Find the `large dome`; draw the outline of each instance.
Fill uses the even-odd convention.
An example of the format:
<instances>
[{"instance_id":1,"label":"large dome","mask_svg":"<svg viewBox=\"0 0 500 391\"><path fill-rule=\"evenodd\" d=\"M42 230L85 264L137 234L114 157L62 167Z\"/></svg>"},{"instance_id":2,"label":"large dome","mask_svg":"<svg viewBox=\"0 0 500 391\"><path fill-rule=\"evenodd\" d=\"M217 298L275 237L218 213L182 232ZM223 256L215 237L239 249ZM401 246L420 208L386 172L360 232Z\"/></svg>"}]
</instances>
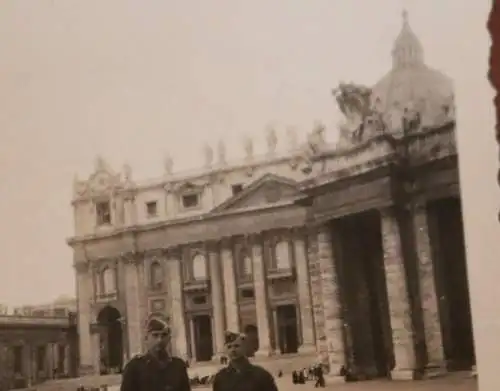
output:
<instances>
[{"instance_id":1,"label":"large dome","mask_svg":"<svg viewBox=\"0 0 500 391\"><path fill-rule=\"evenodd\" d=\"M443 122L443 116L449 116L453 108L453 83L451 79L440 71L430 68L425 64L422 45L410 26L407 13L404 11L402 29L396 40L392 51L393 65L389 73L373 86L370 99L372 108L381 113L389 132L396 133L401 131L402 116L409 111L415 111L419 113L422 128L436 126Z\"/></svg>"}]
</instances>

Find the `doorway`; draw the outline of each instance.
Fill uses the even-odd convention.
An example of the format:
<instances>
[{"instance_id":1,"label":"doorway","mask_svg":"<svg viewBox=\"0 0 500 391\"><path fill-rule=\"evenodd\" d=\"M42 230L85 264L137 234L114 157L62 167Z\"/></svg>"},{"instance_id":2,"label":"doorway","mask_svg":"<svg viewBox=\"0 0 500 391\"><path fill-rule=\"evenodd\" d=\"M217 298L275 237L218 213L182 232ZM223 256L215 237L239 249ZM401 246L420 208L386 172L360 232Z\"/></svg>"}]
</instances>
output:
<instances>
[{"instance_id":1,"label":"doorway","mask_svg":"<svg viewBox=\"0 0 500 391\"><path fill-rule=\"evenodd\" d=\"M371 211L337 219L332 222L332 236L334 256L336 261L344 321L345 363L359 380L363 380L381 377L386 377L394 365L392 338L388 301L385 277L380 215L375 211Z\"/></svg>"},{"instance_id":2,"label":"doorway","mask_svg":"<svg viewBox=\"0 0 500 391\"><path fill-rule=\"evenodd\" d=\"M297 353L299 344L298 337L297 315L296 306L292 304L282 305L276 307L277 326L278 338L278 348L281 354Z\"/></svg>"},{"instance_id":3,"label":"doorway","mask_svg":"<svg viewBox=\"0 0 500 391\"><path fill-rule=\"evenodd\" d=\"M99 312L97 321L100 326L100 354L101 374L120 373L123 366L123 333L120 312L114 307L106 306Z\"/></svg>"},{"instance_id":4,"label":"doorway","mask_svg":"<svg viewBox=\"0 0 500 391\"><path fill-rule=\"evenodd\" d=\"M438 201L434 201L428 205L429 231L433 253L433 262L434 266L437 296L440 297L439 308L443 341L443 349L449 370L469 370L475 363L475 356L469 294L466 258L461 206L460 200L456 198L447 198Z\"/></svg>"},{"instance_id":5,"label":"doorway","mask_svg":"<svg viewBox=\"0 0 500 391\"><path fill-rule=\"evenodd\" d=\"M210 315L197 315L193 317L194 335L195 355L196 361L211 361L214 354L213 346L212 329L212 321Z\"/></svg>"}]
</instances>

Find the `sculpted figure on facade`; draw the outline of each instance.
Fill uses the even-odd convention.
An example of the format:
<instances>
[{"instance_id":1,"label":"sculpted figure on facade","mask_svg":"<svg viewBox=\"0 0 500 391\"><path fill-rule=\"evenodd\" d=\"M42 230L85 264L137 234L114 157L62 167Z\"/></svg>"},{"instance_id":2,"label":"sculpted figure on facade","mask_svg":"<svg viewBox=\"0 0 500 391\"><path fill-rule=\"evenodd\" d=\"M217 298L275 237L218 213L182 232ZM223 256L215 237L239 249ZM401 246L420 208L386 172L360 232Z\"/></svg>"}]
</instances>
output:
<instances>
[{"instance_id":1,"label":"sculpted figure on facade","mask_svg":"<svg viewBox=\"0 0 500 391\"><path fill-rule=\"evenodd\" d=\"M288 126L286 133L287 133L288 147L289 151L294 151L296 150L298 145L297 132L295 127L290 126L289 128Z\"/></svg>"},{"instance_id":2,"label":"sculpted figure on facade","mask_svg":"<svg viewBox=\"0 0 500 391\"><path fill-rule=\"evenodd\" d=\"M164 159L164 171L167 176L172 175L173 171L173 160L170 154L167 153Z\"/></svg>"},{"instance_id":3,"label":"sculpted figure on facade","mask_svg":"<svg viewBox=\"0 0 500 391\"><path fill-rule=\"evenodd\" d=\"M276 151L277 143L278 141L276 131L274 127L270 126L267 129L267 133L266 137L268 152L269 155L273 155Z\"/></svg>"},{"instance_id":4,"label":"sculpted figure on facade","mask_svg":"<svg viewBox=\"0 0 500 391\"><path fill-rule=\"evenodd\" d=\"M211 146L207 143L206 142L203 148L204 158L205 161L204 162L205 167L211 167L213 162L213 150Z\"/></svg>"},{"instance_id":5,"label":"sculpted figure on facade","mask_svg":"<svg viewBox=\"0 0 500 391\"><path fill-rule=\"evenodd\" d=\"M221 139L220 139L217 146L218 162L220 165L224 165L227 163L226 158L226 149L224 141Z\"/></svg>"},{"instance_id":6,"label":"sculpted figure on facade","mask_svg":"<svg viewBox=\"0 0 500 391\"><path fill-rule=\"evenodd\" d=\"M253 159L254 150L253 149L253 141L250 137L246 137L244 140L244 146L245 156L245 160L247 160L248 161Z\"/></svg>"}]
</instances>

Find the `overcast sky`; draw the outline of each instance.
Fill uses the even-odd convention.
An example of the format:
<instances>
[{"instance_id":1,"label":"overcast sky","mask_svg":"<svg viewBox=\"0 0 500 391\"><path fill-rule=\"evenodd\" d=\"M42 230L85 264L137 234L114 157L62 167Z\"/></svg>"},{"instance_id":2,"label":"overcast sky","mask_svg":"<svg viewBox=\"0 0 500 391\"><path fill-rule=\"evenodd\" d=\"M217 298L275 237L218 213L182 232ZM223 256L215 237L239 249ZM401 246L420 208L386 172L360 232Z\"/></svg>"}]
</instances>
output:
<instances>
[{"instance_id":1,"label":"overcast sky","mask_svg":"<svg viewBox=\"0 0 500 391\"><path fill-rule=\"evenodd\" d=\"M100 153L118 170L125 161L132 165L135 177L154 177L161 174L163 155L170 150L177 170L201 165L203 159L196 156L205 140L214 144L222 136L230 145L233 158L242 153L241 138L249 133L257 139L256 149L263 149L264 128L271 123L282 133L285 126L296 125L303 136L317 119L328 125L328 138L334 139L339 116L329 91L342 80L372 85L390 69L392 44L401 27L403 7L408 10L411 25L423 44L427 63L454 78L456 86L471 102L485 94L472 75L487 73L474 59L486 59L488 44L484 30L488 7L478 0L209 0L2 0L0 4L0 255L0 301L12 305L46 302L64 294L75 294L71 252L64 242L72 233L71 185L76 171L82 178L90 174L96 153ZM474 114L474 108L458 108Z\"/></svg>"}]
</instances>

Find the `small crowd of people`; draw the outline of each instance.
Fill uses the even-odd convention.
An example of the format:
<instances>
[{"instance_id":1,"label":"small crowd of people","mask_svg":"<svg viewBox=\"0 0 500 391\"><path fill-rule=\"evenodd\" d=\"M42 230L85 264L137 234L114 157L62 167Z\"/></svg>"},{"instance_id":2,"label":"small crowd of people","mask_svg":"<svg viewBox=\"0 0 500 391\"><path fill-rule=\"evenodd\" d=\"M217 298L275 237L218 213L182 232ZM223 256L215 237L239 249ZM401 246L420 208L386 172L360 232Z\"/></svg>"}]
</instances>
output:
<instances>
[{"instance_id":1,"label":"small crowd of people","mask_svg":"<svg viewBox=\"0 0 500 391\"><path fill-rule=\"evenodd\" d=\"M300 370L294 370L292 373L292 384L304 384L308 381L312 381L315 380L315 388L321 387L321 388L325 387L325 382L323 366L320 364L316 364L308 368L304 368ZM277 375L280 377L283 376L281 372Z\"/></svg>"}]
</instances>

